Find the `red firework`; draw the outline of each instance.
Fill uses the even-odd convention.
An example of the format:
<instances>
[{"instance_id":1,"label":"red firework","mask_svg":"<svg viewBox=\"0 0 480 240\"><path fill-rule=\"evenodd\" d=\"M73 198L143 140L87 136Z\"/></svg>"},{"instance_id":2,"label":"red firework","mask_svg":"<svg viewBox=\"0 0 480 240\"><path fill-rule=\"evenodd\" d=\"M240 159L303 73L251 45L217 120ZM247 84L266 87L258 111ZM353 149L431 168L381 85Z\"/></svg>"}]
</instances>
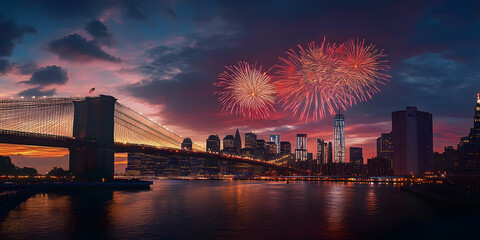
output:
<instances>
[{"instance_id":1,"label":"red firework","mask_svg":"<svg viewBox=\"0 0 480 240\"><path fill-rule=\"evenodd\" d=\"M360 41L357 39L351 39L343 44L344 48L343 61L344 66L347 71L345 75L350 83L350 89L355 96L362 101L365 101L370 98L374 94L380 91L377 86L379 84L385 84L390 76L386 72L390 67L386 65L387 61L382 59L387 56L381 51L375 48L374 44L366 45L364 40Z\"/></svg>"},{"instance_id":2,"label":"red firework","mask_svg":"<svg viewBox=\"0 0 480 240\"><path fill-rule=\"evenodd\" d=\"M276 83L279 99L285 108L289 109L306 121L310 119L317 120L325 117L325 108L333 116L336 109L345 109L358 101L366 101L373 94L379 91L376 85L386 80L389 76L383 72L389 68L381 58L385 56L372 45L365 46L364 42L352 40L340 45L326 43L325 38L321 44L317 45L313 42L305 49L300 46L298 51L291 50L287 51L288 58L280 58L283 64L278 67L279 79Z\"/></svg>"},{"instance_id":3,"label":"red firework","mask_svg":"<svg viewBox=\"0 0 480 240\"><path fill-rule=\"evenodd\" d=\"M219 99L222 105L222 111L227 111L238 114L244 117L252 119L263 119L269 117L270 113L273 109L273 105L275 102L275 88L272 83L271 78L266 72L262 72L261 66L257 69L256 65L249 64L245 62L238 62L238 65L225 67L228 69L219 74L219 81L213 85L221 89L214 93L220 95Z\"/></svg>"}]
</instances>

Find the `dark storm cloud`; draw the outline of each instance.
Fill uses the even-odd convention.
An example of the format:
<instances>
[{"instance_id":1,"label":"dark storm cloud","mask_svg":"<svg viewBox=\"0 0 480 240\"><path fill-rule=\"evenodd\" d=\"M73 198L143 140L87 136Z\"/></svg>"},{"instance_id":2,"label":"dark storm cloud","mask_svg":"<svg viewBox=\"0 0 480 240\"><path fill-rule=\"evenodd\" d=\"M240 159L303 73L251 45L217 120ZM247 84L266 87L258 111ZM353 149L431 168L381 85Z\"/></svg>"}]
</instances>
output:
<instances>
[{"instance_id":1,"label":"dark storm cloud","mask_svg":"<svg viewBox=\"0 0 480 240\"><path fill-rule=\"evenodd\" d=\"M102 50L99 44L94 40L89 41L78 34L75 33L56 40L51 41L48 45L48 50L58 55L60 59L64 59L69 61L82 63L89 62L96 60L112 62L118 63L122 60L109 54Z\"/></svg>"},{"instance_id":2,"label":"dark storm cloud","mask_svg":"<svg viewBox=\"0 0 480 240\"><path fill-rule=\"evenodd\" d=\"M7 73L11 70L11 65L9 61L4 59L0 59L0 75L3 75Z\"/></svg>"},{"instance_id":3,"label":"dark storm cloud","mask_svg":"<svg viewBox=\"0 0 480 240\"><path fill-rule=\"evenodd\" d=\"M109 47L113 46L115 42L113 38L113 34L108 31L108 29L101 21L97 20L91 20L85 27L85 29L94 39L96 41L101 45L109 46Z\"/></svg>"},{"instance_id":4,"label":"dark storm cloud","mask_svg":"<svg viewBox=\"0 0 480 240\"><path fill-rule=\"evenodd\" d=\"M5 18L0 14L0 57L11 56L14 48L16 44L22 43L24 34L28 34L37 33L36 29L32 27L28 26L20 26L12 20L3 19Z\"/></svg>"},{"instance_id":5,"label":"dark storm cloud","mask_svg":"<svg viewBox=\"0 0 480 240\"><path fill-rule=\"evenodd\" d=\"M43 90L42 87L39 86L39 87L30 88L23 91L17 94L19 96L30 97L35 96L39 97L40 96L52 96L56 93L56 89Z\"/></svg>"},{"instance_id":6,"label":"dark storm cloud","mask_svg":"<svg viewBox=\"0 0 480 240\"><path fill-rule=\"evenodd\" d=\"M54 84L61 85L65 84L68 80L68 76L67 71L58 66L54 65L50 66L48 66L39 69L35 72L33 74L29 81L25 81L21 83L35 85L40 85L45 86Z\"/></svg>"}]
</instances>

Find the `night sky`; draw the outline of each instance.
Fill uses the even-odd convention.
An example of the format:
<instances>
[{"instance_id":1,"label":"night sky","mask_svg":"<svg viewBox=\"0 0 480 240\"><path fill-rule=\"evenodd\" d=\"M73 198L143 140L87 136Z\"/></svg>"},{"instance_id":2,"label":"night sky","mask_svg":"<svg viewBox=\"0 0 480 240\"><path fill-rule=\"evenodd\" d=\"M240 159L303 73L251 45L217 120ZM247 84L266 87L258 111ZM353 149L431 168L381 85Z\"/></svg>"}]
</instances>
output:
<instances>
[{"instance_id":1,"label":"night sky","mask_svg":"<svg viewBox=\"0 0 480 240\"><path fill-rule=\"evenodd\" d=\"M101 1L95 0L59 1L2 1L0 11L0 96L6 98L24 96L86 96L92 87L96 87L96 94L107 94L185 137L190 137L203 146L209 134L217 134L222 138L239 128L241 133L252 131L265 140L271 134L280 134L282 141L289 140L294 146L296 133L308 133L309 152L316 152L315 144L317 137L333 141L333 117L328 116L322 121L305 123L277 105L276 110L268 120L249 120L223 112L214 92L213 84L226 65L232 65L239 61L255 62L267 69L280 63L279 57L285 57L287 50L314 41L321 42L325 36L331 42L342 42L352 37L357 37L373 43L385 52L390 65L390 82L380 88L381 92L367 102L362 102L342 112L346 119L346 146L364 147L364 158L374 157L376 150L376 140L382 132L391 132L391 112L404 109L408 105L416 105L419 110L433 113L435 151L443 151L444 146L455 145L472 128L476 94L480 89L480 1L198 1ZM0 155L21 154L13 157L17 164L37 167L41 170L48 169L55 165L67 166L66 150L0 145ZM117 169L125 167L124 157L118 157Z\"/></svg>"}]
</instances>

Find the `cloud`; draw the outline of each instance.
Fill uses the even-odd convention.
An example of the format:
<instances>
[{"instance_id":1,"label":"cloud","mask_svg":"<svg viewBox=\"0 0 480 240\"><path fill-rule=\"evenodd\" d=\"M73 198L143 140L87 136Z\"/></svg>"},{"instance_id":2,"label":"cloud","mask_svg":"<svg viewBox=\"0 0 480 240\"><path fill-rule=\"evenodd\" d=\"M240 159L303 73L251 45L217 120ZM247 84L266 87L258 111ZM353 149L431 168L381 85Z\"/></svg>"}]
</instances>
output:
<instances>
[{"instance_id":1,"label":"cloud","mask_svg":"<svg viewBox=\"0 0 480 240\"><path fill-rule=\"evenodd\" d=\"M46 86L54 84L61 85L65 84L68 80L68 75L66 70L61 67L54 65L50 66L47 66L43 68L41 68L34 72L32 76L29 81L25 81L21 83L35 85L39 85Z\"/></svg>"},{"instance_id":2,"label":"cloud","mask_svg":"<svg viewBox=\"0 0 480 240\"><path fill-rule=\"evenodd\" d=\"M24 75L28 75L32 74L36 71L38 70L38 66L37 66L36 62L32 61L30 61L23 64L17 64L16 68L20 73L20 74Z\"/></svg>"},{"instance_id":3,"label":"cloud","mask_svg":"<svg viewBox=\"0 0 480 240\"><path fill-rule=\"evenodd\" d=\"M56 89L55 88L47 90L43 90L41 86L38 87L30 88L23 91L17 94L19 96L29 97L34 96L51 96L55 95L56 91Z\"/></svg>"},{"instance_id":4,"label":"cloud","mask_svg":"<svg viewBox=\"0 0 480 240\"><path fill-rule=\"evenodd\" d=\"M78 34L74 33L59 39L51 41L48 45L48 49L49 51L58 55L60 59L69 60L67 61L83 63L90 62L97 60L100 61L105 61L117 63L121 62L121 59L113 56L109 54L102 50L99 44L94 40L89 41Z\"/></svg>"},{"instance_id":5,"label":"cloud","mask_svg":"<svg viewBox=\"0 0 480 240\"><path fill-rule=\"evenodd\" d=\"M152 105L162 106L161 116L165 119L165 123L184 126L194 130L205 129L206 127L219 128L222 124L217 120L211 119L220 113L221 108L217 100L217 96L213 95L214 90L213 83L224 66L216 64L216 61L221 61L230 53L232 48L227 46L225 42L232 44L230 35L213 35L193 34L186 37L184 41L170 45L162 45L146 50L146 57L151 60L139 66L134 70L146 76L143 81L121 87L128 94ZM207 59L215 59L214 63L205 60Z\"/></svg>"},{"instance_id":6,"label":"cloud","mask_svg":"<svg viewBox=\"0 0 480 240\"><path fill-rule=\"evenodd\" d=\"M174 19L177 19L178 17L178 16L171 8L167 8L167 14Z\"/></svg>"},{"instance_id":7,"label":"cloud","mask_svg":"<svg viewBox=\"0 0 480 240\"><path fill-rule=\"evenodd\" d=\"M147 21L147 17L140 8L140 7L136 5L134 1L127 3L126 12L126 17L135 20L145 22Z\"/></svg>"},{"instance_id":8,"label":"cloud","mask_svg":"<svg viewBox=\"0 0 480 240\"><path fill-rule=\"evenodd\" d=\"M97 20L92 20L85 26L85 29L94 39L96 41L101 45L104 45L109 47L114 46L115 42L113 38L113 34L108 31L108 29L101 21Z\"/></svg>"},{"instance_id":9,"label":"cloud","mask_svg":"<svg viewBox=\"0 0 480 240\"><path fill-rule=\"evenodd\" d=\"M24 34L30 34L37 33L36 29L32 27L28 26L20 26L12 20L6 20L0 14L0 57L11 56L14 48L16 44L22 43Z\"/></svg>"},{"instance_id":10,"label":"cloud","mask_svg":"<svg viewBox=\"0 0 480 240\"><path fill-rule=\"evenodd\" d=\"M11 70L11 65L9 61L4 59L0 59L0 75L3 75L7 73Z\"/></svg>"},{"instance_id":11,"label":"cloud","mask_svg":"<svg viewBox=\"0 0 480 240\"><path fill-rule=\"evenodd\" d=\"M86 19L97 18L105 11L111 9L117 9L121 11L126 18L142 22L147 22L147 21L151 15L158 14L158 9L164 9L166 5L171 5L170 1L146 0L141 1L129 0L104 0L100 1L96 0L68 0L70 1L57 0L39 1L31 0L26 2L30 4L31 8L43 10L43 12L47 12L51 16L61 19ZM7 3L9 8L16 7L20 10L26 4L22 1L23 4Z\"/></svg>"}]
</instances>

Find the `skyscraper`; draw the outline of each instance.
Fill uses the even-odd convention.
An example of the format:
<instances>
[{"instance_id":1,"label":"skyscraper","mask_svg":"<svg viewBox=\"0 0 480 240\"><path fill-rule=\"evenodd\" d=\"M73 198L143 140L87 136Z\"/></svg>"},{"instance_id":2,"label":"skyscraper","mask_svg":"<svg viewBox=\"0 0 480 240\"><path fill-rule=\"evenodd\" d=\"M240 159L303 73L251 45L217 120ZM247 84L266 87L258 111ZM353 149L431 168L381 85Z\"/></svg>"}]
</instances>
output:
<instances>
[{"instance_id":1,"label":"skyscraper","mask_svg":"<svg viewBox=\"0 0 480 240\"><path fill-rule=\"evenodd\" d=\"M181 148L185 150L190 150L191 152L192 148L192 140L189 138L184 138L184 139L181 145Z\"/></svg>"},{"instance_id":2,"label":"skyscraper","mask_svg":"<svg viewBox=\"0 0 480 240\"><path fill-rule=\"evenodd\" d=\"M227 135L227 136L223 138L223 150L229 152L233 152L235 148L234 147L234 136L232 135Z\"/></svg>"},{"instance_id":3,"label":"skyscraper","mask_svg":"<svg viewBox=\"0 0 480 240\"><path fill-rule=\"evenodd\" d=\"M328 161L328 144L322 139L317 139L317 164L326 164Z\"/></svg>"},{"instance_id":4,"label":"skyscraper","mask_svg":"<svg viewBox=\"0 0 480 240\"><path fill-rule=\"evenodd\" d=\"M265 145L266 153L269 154L273 154L273 156L276 154L277 146L275 142L269 141L271 142L266 142Z\"/></svg>"},{"instance_id":5,"label":"skyscraper","mask_svg":"<svg viewBox=\"0 0 480 240\"><path fill-rule=\"evenodd\" d=\"M241 137L238 129L237 129L235 134L234 141L234 145L236 153L240 153L240 149L242 148Z\"/></svg>"},{"instance_id":6,"label":"skyscraper","mask_svg":"<svg viewBox=\"0 0 480 240\"><path fill-rule=\"evenodd\" d=\"M220 137L219 139L218 135L210 135L208 139L206 141L206 148L208 152L220 152Z\"/></svg>"},{"instance_id":7,"label":"skyscraper","mask_svg":"<svg viewBox=\"0 0 480 240\"><path fill-rule=\"evenodd\" d=\"M477 98L475 111L474 122L474 127L470 129L470 132L468 136L462 138L460 143L458 146L458 150L460 154L461 167L470 168L480 168L480 93L477 93Z\"/></svg>"},{"instance_id":8,"label":"skyscraper","mask_svg":"<svg viewBox=\"0 0 480 240\"><path fill-rule=\"evenodd\" d=\"M345 120L344 115L341 114L337 114L334 119L334 152L335 150L334 158L334 162L337 163L345 163Z\"/></svg>"},{"instance_id":9,"label":"skyscraper","mask_svg":"<svg viewBox=\"0 0 480 240\"><path fill-rule=\"evenodd\" d=\"M332 163L333 161L333 155L332 157L333 153L332 142L328 142L328 146L327 159L327 163Z\"/></svg>"},{"instance_id":10,"label":"skyscraper","mask_svg":"<svg viewBox=\"0 0 480 240\"><path fill-rule=\"evenodd\" d=\"M252 133L245 133L245 148L250 149L256 149L257 145L257 138L256 134Z\"/></svg>"},{"instance_id":11,"label":"skyscraper","mask_svg":"<svg viewBox=\"0 0 480 240\"><path fill-rule=\"evenodd\" d=\"M279 154L280 152L280 136L278 135L270 135L270 142L274 142L276 145L276 152L274 153Z\"/></svg>"},{"instance_id":12,"label":"skyscraper","mask_svg":"<svg viewBox=\"0 0 480 240\"><path fill-rule=\"evenodd\" d=\"M303 162L307 160L307 134L297 134L297 147L295 150L295 154L296 158L295 158L297 162Z\"/></svg>"},{"instance_id":13,"label":"skyscraper","mask_svg":"<svg viewBox=\"0 0 480 240\"><path fill-rule=\"evenodd\" d=\"M391 135L391 133L382 133L380 137L377 140L377 158L383 158L391 160L393 159L393 145Z\"/></svg>"},{"instance_id":14,"label":"skyscraper","mask_svg":"<svg viewBox=\"0 0 480 240\"><path fill-rule=\"evenodd\" d=\"M280 143L281 147L281 154L285 156L286 155L290 155L291 153L291 143L287 141L283 141Z\"/></svg>"},{"instance_id":15,"label":"skyscraper","mask_svg":"<svg viewBox=\"0 0 480 240\"><path fill-rule=\"evenodd\" d=\"M364 164L363 154L362 152L362 148L356 147L350 147L350 158L349 162L355 164L360 165Z\"/></svg>"},{"instance_id":16,"label":"skyscraper","mask_svg":"<svg viewBox=\"0 0 480 240\"><path fill-rule=\"evenodd\" d=\"M422 175L427 171L431 171L433 162L433 138L432 117L432 113L418 111L416 107L407 105L406 110L392 112L392 133L391 133L393 144L393 155L394 175L408 175L412 174L417 175Z\"/></svg>"},{"instance_id":17,"label":"skyscraper","mask_svg":"<svg viewBox=\"0 0 480 240\"><path fill-rule=\"evenodd\" d=\"M257 140L256 149L263 149L263 151L266 147L266 141L263 139L259 139Z\"/></svg>"}]
</instances>

